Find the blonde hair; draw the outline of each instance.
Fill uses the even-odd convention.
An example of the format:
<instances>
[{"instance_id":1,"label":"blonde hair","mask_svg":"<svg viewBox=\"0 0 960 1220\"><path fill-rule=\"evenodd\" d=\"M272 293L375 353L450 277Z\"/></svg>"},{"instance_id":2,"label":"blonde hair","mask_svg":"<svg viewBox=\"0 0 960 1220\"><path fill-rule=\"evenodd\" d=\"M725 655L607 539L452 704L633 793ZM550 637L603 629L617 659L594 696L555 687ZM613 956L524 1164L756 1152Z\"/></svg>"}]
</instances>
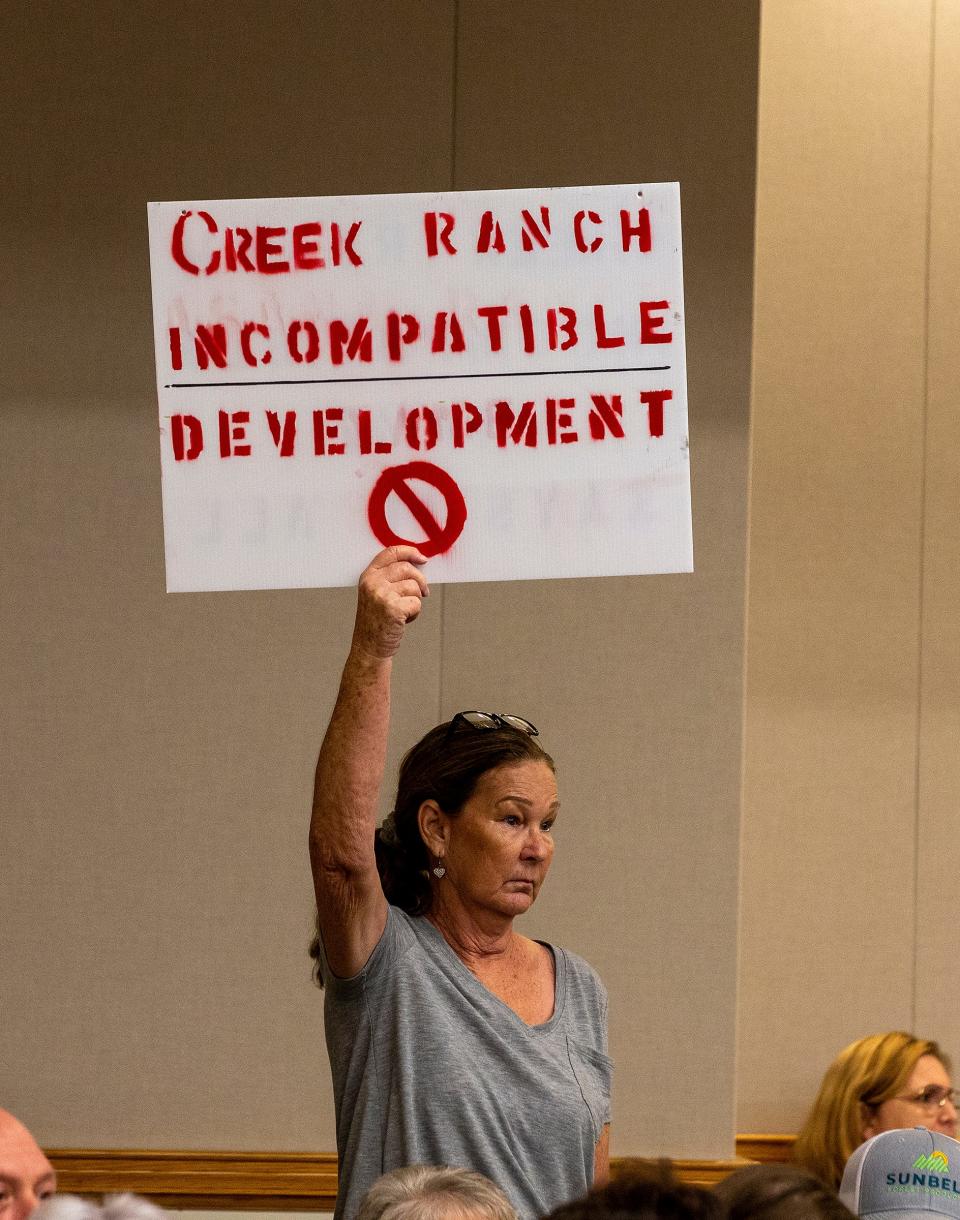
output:
<instances>
[{"instance_id":1,"label":"blonde hair","mask_svg":"<svg viewBox=\"0 0 960 1220\"><path fill-rule=\"evenodd\" d=\"M920 1058L931 1054L949 1069L949 1062L936 1042L917 1038L902 1030L864 1037L843 1049L826 1071L815 1102L794 1146L793 1160L817 1176L830 1187L838 1190L847 1160L863 1141L863 1129L872 1110L901 1091Z\"/></svg>"}]
</instances>

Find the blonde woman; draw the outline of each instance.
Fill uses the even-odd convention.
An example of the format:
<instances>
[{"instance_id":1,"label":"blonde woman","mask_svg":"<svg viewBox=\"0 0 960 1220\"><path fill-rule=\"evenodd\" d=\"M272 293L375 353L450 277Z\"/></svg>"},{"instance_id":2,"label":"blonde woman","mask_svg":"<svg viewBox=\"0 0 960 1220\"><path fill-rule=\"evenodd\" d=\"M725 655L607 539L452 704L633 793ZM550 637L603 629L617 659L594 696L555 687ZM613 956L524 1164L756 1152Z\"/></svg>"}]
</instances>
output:
<instances>
[{"instance_id":1,"label":"blonde woman","mask_svg":"<svg viewBox=\"0 0 960 1220\"><path fill-rule=\"evenodd\" d=\"M957 1129L957 1093L951 1085L948 1060L935 1041L919 1039L906 1032L896 1031L865 1037L844 1048L826 1071L816 1100L794 1147L794 1160L833 1188L838 1190L846 1162L855 1149L868 1138L888 1130L921 1126L955 1138Z\"/></svg>"}]
</instances>

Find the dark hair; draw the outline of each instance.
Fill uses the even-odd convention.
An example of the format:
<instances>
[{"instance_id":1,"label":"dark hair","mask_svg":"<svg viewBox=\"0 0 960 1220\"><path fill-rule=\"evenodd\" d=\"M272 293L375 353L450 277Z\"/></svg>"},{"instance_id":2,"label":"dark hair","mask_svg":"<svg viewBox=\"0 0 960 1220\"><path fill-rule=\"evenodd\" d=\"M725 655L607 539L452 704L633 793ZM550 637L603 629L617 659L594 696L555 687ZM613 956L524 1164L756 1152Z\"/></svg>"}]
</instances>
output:
<instances>
[{"instance_id":1,"label":"dark hair","mask_svg":"<svg viewBox=\"0 0 960 1220\"><path fill-rule=\"evenodd\" d=\"M554 762L531 735L507 725L494 729L478 729L460 720L454 729L450 720L433 728L405 754L400 764L395 805L386 834L383 827L376 829L374 846L377 867L387 902L412 915L425 915L430 909L432 901L429 855L420 833L418 817L422 802L433 799L448 816L456 816L474 791L482 776L498 767L528 761L543 762L555 771ZM309 951L315 962L314 979L322 986L319 971L320 940L318 928Z\"/></svg>"},{"instance_id":2,"label":"dark hair","mask_svg":"<svg viewBox=\"0 0 960 1220\"><path fill-rule=\"evenodd\" d=\"M715 1186L715 1193L726 1207L729 1220L850 1220L851 1214L835 1193L813 1174L796 1166L777 1164L750 1165L734 1172Z\"/></svg>"},{"instance_id":3,"label":"dark hair","mask_svg":"<svg viewBox=\"0 0 960 1220\"><path fill-rule=\"evenodd\" d=\"M584 1198L562 1205L551 1213L548 1220L720 1220L724 1213L722 1204L714 1193L703 1188L678 1182L668 1161L648 1162L635 1160L605 1186L591 1190Z\"/></svg>"}]
</instances>

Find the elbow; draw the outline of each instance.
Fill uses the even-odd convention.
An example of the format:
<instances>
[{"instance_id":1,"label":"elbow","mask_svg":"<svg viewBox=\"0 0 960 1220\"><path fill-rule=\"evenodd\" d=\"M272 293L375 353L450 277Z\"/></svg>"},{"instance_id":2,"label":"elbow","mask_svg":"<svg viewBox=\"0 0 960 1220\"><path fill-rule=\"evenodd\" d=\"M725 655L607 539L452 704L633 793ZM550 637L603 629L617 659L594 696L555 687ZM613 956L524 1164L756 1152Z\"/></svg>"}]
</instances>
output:
<instances>
[{"instance_id":1,"label":"elbow","mask_svg":"<svg viewBox=\"0 0 960 1220\"><path fill-rule=\"evenodd\" d=\"M362 852L334 841L318 827L311 826L308 844L312 870L317 890L332 885L340 887L368 873L376 865L373 849Z\"/></svg>"}]
</instances>

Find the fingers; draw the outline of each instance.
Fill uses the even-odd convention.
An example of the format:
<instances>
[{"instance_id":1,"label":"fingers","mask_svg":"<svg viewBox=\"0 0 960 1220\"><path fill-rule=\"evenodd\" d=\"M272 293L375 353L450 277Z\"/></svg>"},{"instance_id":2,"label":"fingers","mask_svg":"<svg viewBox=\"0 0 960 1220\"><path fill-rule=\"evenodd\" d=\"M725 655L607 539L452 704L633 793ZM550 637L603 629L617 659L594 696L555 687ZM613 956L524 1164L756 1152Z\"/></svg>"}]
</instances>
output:
<instances>
[{"instance_id":1,"label":"fingers","mask_svg":"<svg viewBox=\"0 0 960 1220\"><path fill-rule=\"evenodd\" d=\"M418 603L428 592L425 582L411 577L393 582L390 587L392 592L401 599L415 599ZM416 572L417 577L421 575Z\"/></svg>"},{"instance_id":2,"label":"fingers","mask_svg":"<svg viewBox=\"0 0 960 1220\"><path fill-rule=\"evenodd\" d=\"M376 555L370 564L369 568L384 568L396 563L411 563L422 565L426 563L427 559L417 548L407 545L398 545L387 548Z\"/></svg>"},{"instance_id":3,"label":"fingers","mask_svg":"<svg viewBox=\"0 0 960 1220\"><path fill-rule=\"evenodd\" d=\"M427 581L421 569L427 558L414 547L402 545L388 548L377 555L360 576L353 648L365 654L381 659L393 656L401 645L405 626L417 618L422 610L422 599L430 593Z\"/></svg>"},{"instance_id":4,"label":"fingers","mask_svg":"<svg viewBox=\"0 0 960 1220\"><path fill-rule=\"evenodd\" d=\"M395 573L391 568L391 580L398 592L409 590L409 595L420 597L429 596L429 586L425 576L420 570L409 565L401 565Z\"/></svg>"},{"instance_id":5,"label":"fingers","mask_svg":"<svg viewBox=\"0 0 960 1220\"><path fill-rule=\"evenodd\" d=\"M420 614L422 607L422 602L419 596L412 596L399 598L396 603L398 611L402 613L406 624L413 622Z\"/></svg>"},{"instance_id":6,"label":"fingers","mask_svg":"<svg viewBox=\"0 0 960 1220\"><path fill-rule=\"evenodd\" d=\"M372 578L368 581L362 581L360 587L360 601L384 621L412 621L420 612L424 592L418 579L411 577L397 581Z\"/></svg>"},{"instance_id":7,"label":"fingers","mask_svg":"<svg viewBox=\"0 0 960 1220\"><path fill-rule=\"evenodd\" d=\"M411 592L418 596L429 596L429 586L425 575L418 569L428 561L420 551L411 546L402 545L387 548L376 556L361 576L360 581L361 586L379 586L385 580L392 588L413 581L417 588Z\"/></svg>"}]
</instances>

